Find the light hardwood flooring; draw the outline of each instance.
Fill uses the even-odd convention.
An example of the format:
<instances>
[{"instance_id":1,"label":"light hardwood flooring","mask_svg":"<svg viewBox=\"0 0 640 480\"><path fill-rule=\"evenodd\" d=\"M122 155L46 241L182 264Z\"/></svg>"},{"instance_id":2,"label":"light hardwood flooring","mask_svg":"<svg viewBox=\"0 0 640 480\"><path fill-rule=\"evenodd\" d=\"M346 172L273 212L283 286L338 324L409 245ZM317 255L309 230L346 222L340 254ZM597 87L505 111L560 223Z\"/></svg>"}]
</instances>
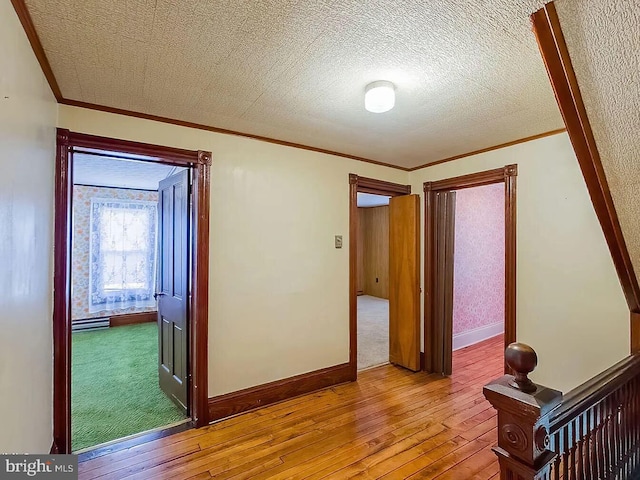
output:
<instances>
[{"instance_id":1,"label":"light hardwood flooring","mask_svg":"<svg viewBox=\"0 0 640 480\"><path fill-rule=\"evenodd\" d=\"M497 443L495 412L482 395L482 385L503 374L503 337L496 337L482 343L454 352L453 376L449 378L412 372L388 365L361 372L358 381L300 397L238 416L198 430L190 430L82 462L79 467L81 479L242 479L399 479L414 478L465 480L498 479L499 475L497 460L490 448Z\"/></svg>"}]
</instances>

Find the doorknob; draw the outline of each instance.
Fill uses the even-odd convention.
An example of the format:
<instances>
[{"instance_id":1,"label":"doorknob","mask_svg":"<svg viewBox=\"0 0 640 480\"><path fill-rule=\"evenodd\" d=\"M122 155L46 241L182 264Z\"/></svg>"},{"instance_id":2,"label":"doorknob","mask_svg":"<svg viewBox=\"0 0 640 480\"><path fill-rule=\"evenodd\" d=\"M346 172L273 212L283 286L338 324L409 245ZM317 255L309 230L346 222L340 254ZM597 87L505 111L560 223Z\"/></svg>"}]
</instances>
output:
<instances>
[{"instance_id":1,"label":"doorknob","mask_svg":"<svg viewBox=\"0 0 640 480\"><path fill-rule=\"evenodd\" d=\"M156 299L159 297L157 296L162 296L166 294L162 292L157 292L153 294L154 299Z\"/></svg>"}]
</instances>

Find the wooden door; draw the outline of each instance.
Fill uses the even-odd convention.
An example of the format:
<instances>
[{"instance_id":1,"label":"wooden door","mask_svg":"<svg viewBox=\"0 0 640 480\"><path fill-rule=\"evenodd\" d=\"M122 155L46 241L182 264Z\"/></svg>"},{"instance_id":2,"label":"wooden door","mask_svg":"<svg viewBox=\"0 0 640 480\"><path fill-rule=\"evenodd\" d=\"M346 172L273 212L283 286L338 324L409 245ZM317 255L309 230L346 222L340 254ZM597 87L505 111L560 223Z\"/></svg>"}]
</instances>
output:
<instances>
[{"instance_id":1,"label":"wooden door","mask_svg":"<svg viewBox=\"0 0 640 480\"><path fill-rule=\"evenodd\" d=\"M159 342L159 387L181 408L187 413L188 371L188 304L189 294L188 290L189 230L189 171L185 170L159 182L158 204L158 276L157 283Z\"/></svg>"},{"instance_id":2,"label":"wooden door","mask_svg":"<svg viewBox=\"0 0 640 480\"><path fill-rule=\"evenodd\" d=\"M441 373L446 375L452 374L453 303L454 245L455 239L455 191L435 193L434 203L435 223L434 262L435 268L433 281L433 312L434 326L432 347L433 351L433 369L435 373Z\"/></svg>"},{"instance_id":3,"label":"wooden door","mask_svg":"<svg viewBox=\"0 0 640 480\"><path fill-rule=\"evenodd\" d=\"M420 370L420 304L419 223L419 195L391 197L389 207L389 362L414 371Z\"/></svg>"}]
</instances>

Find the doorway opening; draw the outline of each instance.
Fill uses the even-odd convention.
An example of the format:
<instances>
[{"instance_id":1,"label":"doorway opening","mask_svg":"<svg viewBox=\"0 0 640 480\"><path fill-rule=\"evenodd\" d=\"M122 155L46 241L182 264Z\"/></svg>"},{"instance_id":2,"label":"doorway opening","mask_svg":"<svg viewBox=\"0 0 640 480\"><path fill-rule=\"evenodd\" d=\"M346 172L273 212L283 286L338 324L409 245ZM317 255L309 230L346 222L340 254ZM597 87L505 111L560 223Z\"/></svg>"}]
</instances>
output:
<instances>
[{"instance_id":1,"label":"doorway opening","mask_svg":"<svg viewBox=\"0 0 640 480\"><path fill-rule=\"evenodd\" d=\"M173 211L159 208L160 194L167 195L167 185L181 185L183 199L187 197L189 168L123 159L111 156L77 152L73 160L71 280L72 365L71 370L72 383L71 396L72 451L76 452L135 434L182 422L187 418L186 395L186 364L178 365L172 382L167 380L168 367L159 368L159 359L168 364L159 352L164 343L173 346L163 337L173 330L160 331L157 325L166 323L166 312L158 323L159 303L160 281L170 274L162 260L173 255L173 246L190 244L186 203ZM186 331L188 312L185 307L182 312L174 331ZM187 291L186 277L178 278ZM177 346L187 354L187 344ZM166 222L178 225L177 229L167 227ZM170 244L165 241L167 233L171 233ZM175 252L180 266L183 259Z\"/></svg>"},{"instance_id":2,"label":"doorway opening","mask_svg":"<svg viewBox=\"0 0 640 480\"><path fill-rule=\"evenodd\" d=\"M516 212L515 204L517 165L510 165L503 168L424 184L425 198L425 314L425 371L451 375L453 370L453 351L481 343L496 344L496 338L501 337L505 346L515 341L515 286L516 238L515 226Z\"/></svg>"},{"instance_id":3,"label":"doorway opening","mask_svg":"<svg viewBox=\"0 0 640 480\"><path fill-rule=\"evenodd\" d=\"M54 289L54 453L70 453L94 448L125 438L164 428L173 428L182 422L197 427L207 425L207 323L209 180L210 154L80 134L59 129L56 168L56 207Z\"/></svg>"},{"instance_id":4,"label":"doorway opening","mask_svg":"<svg viewBox=\"0 0 640 480\"><path fill-rule=\"evenodd\" d=\"M375 367L389 362L389 200L390 196L357 192L358 216L358 273L357 284L358 370Z\"/></svg>"},{"instance_id":5,"label":"doorway opening","mask_svg":"<svg viewBox=\"0 0 640 480\"><path fill-rule=\"evenodd\" d=\"M357 380L357 370L383 364L388 362L415 371L420 370L419 261L419 201L417 195L411 195L411 187L362 177L352 174L349 176L350 186L350 288L350 364L351 380Z\"/></svg>"}]
</instances>

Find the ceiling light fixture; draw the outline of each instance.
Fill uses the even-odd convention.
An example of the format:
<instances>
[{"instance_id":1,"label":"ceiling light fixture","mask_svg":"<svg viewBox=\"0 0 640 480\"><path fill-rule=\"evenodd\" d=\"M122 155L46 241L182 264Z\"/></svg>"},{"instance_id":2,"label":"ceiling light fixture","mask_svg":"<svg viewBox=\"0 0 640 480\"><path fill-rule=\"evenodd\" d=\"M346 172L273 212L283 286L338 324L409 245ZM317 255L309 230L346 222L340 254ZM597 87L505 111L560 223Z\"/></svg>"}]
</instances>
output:
<instances>
[{"instance_id":1,"label":"ceiling light fixture","mask_svg":"<svg viewBox=\"0 0 640 480\"><path fill-rule=\"evenodd\" d=\"M365 109L370 112L377 113L387 112L393 108L395 104L395 87L393 83L381 80L373 82L367 85L365 89Z\"/></svg>"}]
</instances>

